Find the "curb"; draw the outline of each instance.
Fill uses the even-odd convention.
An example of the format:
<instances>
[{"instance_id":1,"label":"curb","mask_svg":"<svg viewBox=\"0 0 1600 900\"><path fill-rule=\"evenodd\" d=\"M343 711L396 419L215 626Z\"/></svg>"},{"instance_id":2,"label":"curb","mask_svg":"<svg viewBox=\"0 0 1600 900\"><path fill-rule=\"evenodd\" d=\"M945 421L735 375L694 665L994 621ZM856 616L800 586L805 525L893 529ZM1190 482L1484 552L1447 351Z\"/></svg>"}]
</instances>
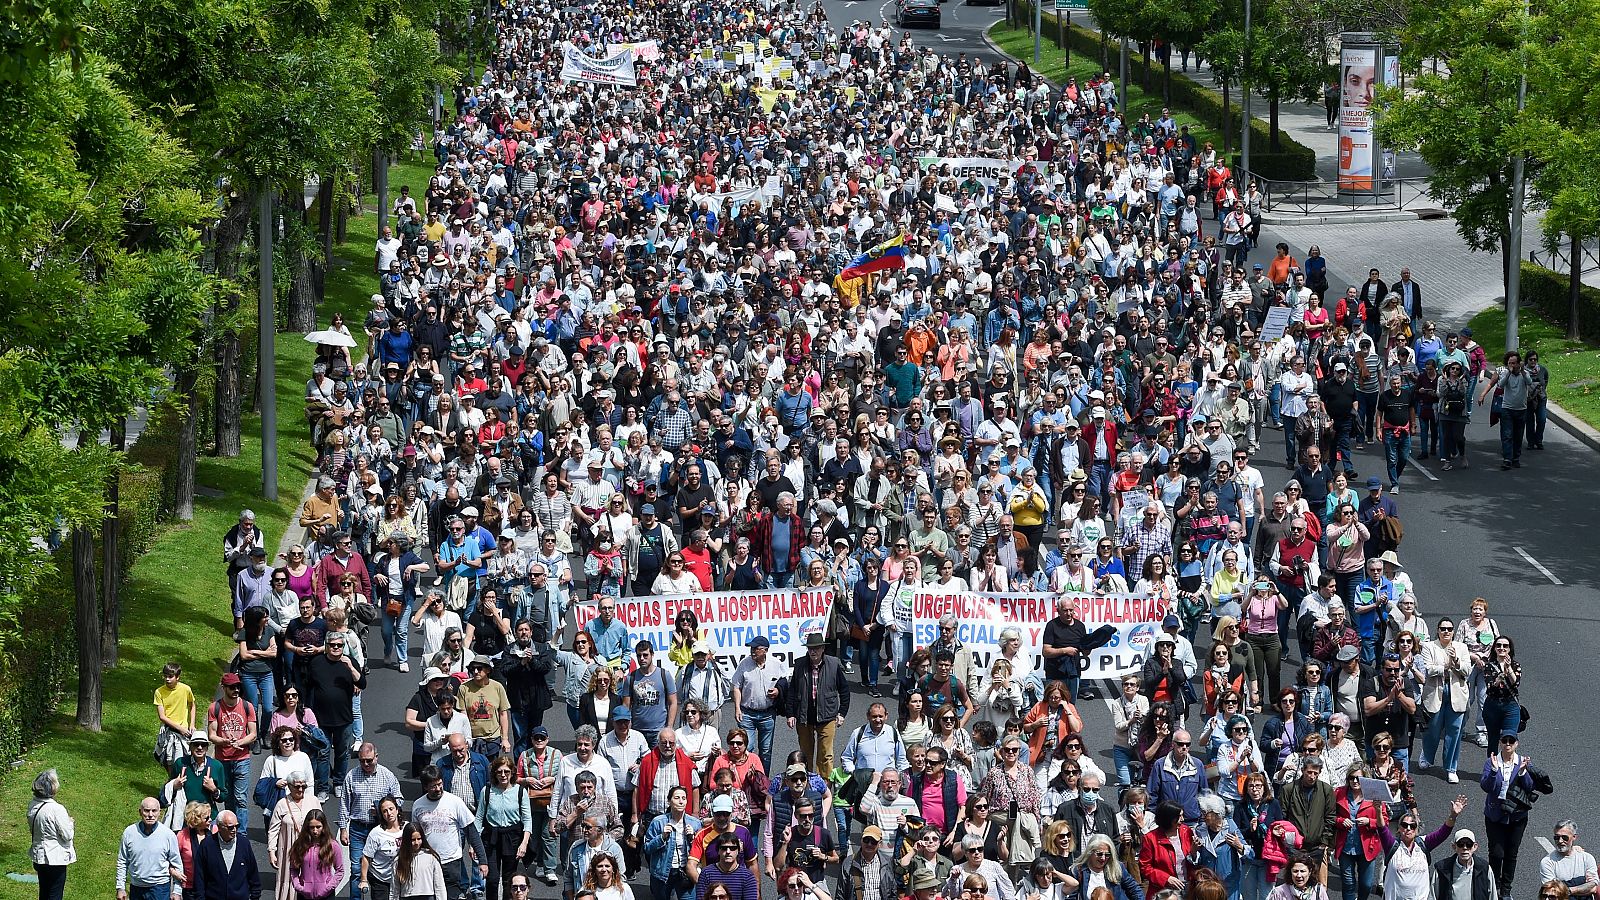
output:
<instances>
[{"instance_id":1,"label":"curb","mask_svg":"<svg viewBox=\"0 0 1600 900\"><path fill-rule=\"evenodd\" d=\"M1263 212L1262 223L1266 225L1283 226L1310 225L1369 224L1402 221L1415 221L1421 217L1416 213L1408 211L1369 212L1354 210L1347 213L1312 213L1304 215L1283 215Z\"/></svg>"},{"instance_id":2,"label":"curb","mask_svg":"<svg viewBox=\"0 0 1600 900\"><path fill-rule=\"evenodd\" d=\"M1593 451L1600 452L1600 432L1552 401L1547 401L1547 417L1573 437Z\"/></svg>"},{"instance_id":3,"label":"curb","mask_svg":"<svg viewBox=\"0 0 1600 900\"><path fill-rule=\"evenodd\" d=\"M985 46L1003 60L1007 60L1014 64L1027 64L1035 76L1041 78L1054 90L1060 90L1060 84L1033 69L1031 64L1010 54L1001 48L990 36L990 30L1006 21L1002 19L983 28L980 35Z\"/></svg>"}]
</instances>

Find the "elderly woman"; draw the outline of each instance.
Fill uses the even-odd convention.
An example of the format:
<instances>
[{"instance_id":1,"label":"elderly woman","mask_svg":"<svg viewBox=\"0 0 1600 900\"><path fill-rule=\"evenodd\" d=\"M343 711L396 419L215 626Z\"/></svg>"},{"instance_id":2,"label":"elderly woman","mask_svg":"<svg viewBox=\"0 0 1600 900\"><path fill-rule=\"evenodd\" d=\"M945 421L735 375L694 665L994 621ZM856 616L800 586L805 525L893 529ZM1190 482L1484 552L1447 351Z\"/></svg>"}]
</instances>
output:
<instances>
[{"instance_id":1,"label":"elderly woman","mask_svg":"<svg viewBox=\"0 0 1600 900\"><path fill-rule=\"evenodd\" d=\"M55 799L60 787L59 777L55 769L46 769L35 778L32 785L33 800L27 811L32 843L30 853L38 877L40 900L60 900L64 895L68 866L76 861L74 841L75 823L65 807Z\"/></svg>"}]
</instances>

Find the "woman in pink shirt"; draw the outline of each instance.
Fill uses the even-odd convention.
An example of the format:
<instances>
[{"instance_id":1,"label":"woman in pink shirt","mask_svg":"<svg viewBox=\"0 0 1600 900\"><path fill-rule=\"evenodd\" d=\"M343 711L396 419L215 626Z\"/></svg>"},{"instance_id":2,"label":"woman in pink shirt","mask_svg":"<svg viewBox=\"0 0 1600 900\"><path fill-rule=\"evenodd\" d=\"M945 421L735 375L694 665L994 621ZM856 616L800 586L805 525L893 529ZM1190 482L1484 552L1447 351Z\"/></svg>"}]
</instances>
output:
<instances>
[{"instance_id":1,"label":"woman in pink shirt","mask_svg":"<svg viewBox=\"0 0 1600 900\"><path fill-rule=\"evenodd\" d=\"M1349 597L1355 583L1360 576L1365 564L1365 546L1370 536L1368 529L1358 521L1355 508L1351 503L1342 503L1336 508L1332 521L1328 524L1325 532L1328 548L1328 564L1324 570L1333 572L1338 585L1339 597Z\"/></svg>"},{"instance_id":2,"label":"woman in pink shirt","mask_svg":"<svg viewBox=\"0 0 1600 900\"><path fill-rule=\"evenodd\" d=\"M335 841L325 815L321 809L314 809L307 814L300 835L292 846L288 862L292 884L297 900L326 900L334 895L342 881L346 864L342 845Z\"/></svg>"},{"instance_id":3,"label":"woman in pink shirt","mask_svg":"<svg viewBox=\"0 0 1600 900\"><path fill-rule=\"evenodd\" d=\"M1280 687L1281 651L1278 613L1289 608L1287 599L1268 578L1258 577L1251 585L1249 593L1242 609L1244 632L1243 636L1256 656L1257 670L1265 673L1266 684L1258 687L1264 702L1269 698L1276 698Z\"/></svg>"}]
</instances>

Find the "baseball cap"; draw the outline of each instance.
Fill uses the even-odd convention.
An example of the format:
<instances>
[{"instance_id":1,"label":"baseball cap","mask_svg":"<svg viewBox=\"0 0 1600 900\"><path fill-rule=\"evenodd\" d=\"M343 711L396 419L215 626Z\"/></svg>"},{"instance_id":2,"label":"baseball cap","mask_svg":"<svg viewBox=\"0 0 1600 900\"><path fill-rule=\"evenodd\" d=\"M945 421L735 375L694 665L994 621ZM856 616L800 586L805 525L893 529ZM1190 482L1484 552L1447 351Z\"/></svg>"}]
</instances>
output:
<instances>
[{"instance_id":1,"label":"baseball cap","mask_svg":"<svg viewBox=\"0 0 1600 900\"><path fill-rule=\"evenodd\" d=\"M1168 614L1162 621L1162 628L1179 628L1182 624L1180 618L1174 614Z\"/></svg>"},{"instance_id":2,"label":"baseball cap","mask_svg":"<svg viewBox=\"0 0 1600 900\"><path fill-rule=\"evenodd\" d=\"M768 638L759 635L750 639L747 643L747 647L753 649L767 648L771 646Z\"/></svg>"},{"instance_id":3,"label":"baseball cap","mask_svg":"<svg viewBox=\"0 0 1600 900\"><path fill-rule=\"evenodd\" d=\"M1334 364L1333 369L1335 372L1342 371L1348 371L1348 366L1344 361L1339 361Z\"/></svg>"},{"instance_id":4,"label":"baseball cap","mask_svg":"<svg viewBox=\"0 0 1600 900\"><path fill-rule=\"evenodd\" d=\"M1456 831L1452 838L1452 844L1459 844L1464 841L1471 844L1476 844L1475 835L1471 829L1462 828Z\"/></svg>"},{"instance_id":5,"label":"baseball cap","mask_svg":"<svg viewBox=\"0 0 1600 900\"><path fill-rule=\"evenodd\" d=\"M227 672L221 678L221 684L225 686L238 686L242 685L242 679L237 673L231 672Z\"/></svg>"},{"instance_id":6,"label":"baseball cap","mask_svg":"<svg viewBox=\"0 0 1600 900\"><path fill-rule=\"evenodd\" d=\"M656 515L656 509L654 504L646 503L641 506L640 511L640 515Z\"/></svg>"},{"instance_id":7,"label":"baseball cap","mask_svg":"<svg viewBox=\"0 0 1600 900\"><path fill-rule=\"evenodd\" d=\"M734 803L732 797L724 794L725 795L719 795L712 800L710 809L713 814L722 813L732 814L734 807Z\"/></svg>"},{"instance_id":8,"label":"baseball cap","mask_svg":"<svg viewBox=\"0 0 1600 900\"><path fill-rule=\"evenodd\" d=\"M808 770L804 764L796 762L789 765L785 770L785 774L789 776L808 774Z\"/></svg>"},{"instance_id":9,"label":"baseball cap","mask_svg":"<svg viewBox=\"0 0 1600 900\"><path fill-rule=\"evenodd\" d=\"M1369 490L1380 490L1382 487L1382 480L1375 476L1373 477L1369 477L1366 482L1366 488Z\"/></svg>"},{"instance_id":10,"label":"baseball cap","mask_svg":"<svg viewBox=\"0 0 1600 900\"><path fill-rule=\"evenodd\" d=\"M611 721L614 723L620 721L631 721L633 717L630 707L625 706L621 706L613 709L610 714Z\"/></svg>"}]
</instances>

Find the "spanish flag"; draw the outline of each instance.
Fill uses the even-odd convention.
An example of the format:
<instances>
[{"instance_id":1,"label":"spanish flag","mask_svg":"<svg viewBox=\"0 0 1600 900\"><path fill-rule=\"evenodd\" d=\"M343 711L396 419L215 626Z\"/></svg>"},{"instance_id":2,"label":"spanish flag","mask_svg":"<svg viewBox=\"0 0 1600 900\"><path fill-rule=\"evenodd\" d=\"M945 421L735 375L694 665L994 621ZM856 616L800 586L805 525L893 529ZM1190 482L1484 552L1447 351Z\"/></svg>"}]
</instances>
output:
<instances>
[{"instance_id":1,"label":"spanish flag","mask_svg":"<svg viewBox=\"0 0 1600 900\"><path fill-rule=\"evenodd\" d=\"M893 238L872 248L850 262L838 275L836 283L858 279L872 273L905 268L905 252L903 244L903 235L898 235Z\"/></svg>"}]
</instances>

